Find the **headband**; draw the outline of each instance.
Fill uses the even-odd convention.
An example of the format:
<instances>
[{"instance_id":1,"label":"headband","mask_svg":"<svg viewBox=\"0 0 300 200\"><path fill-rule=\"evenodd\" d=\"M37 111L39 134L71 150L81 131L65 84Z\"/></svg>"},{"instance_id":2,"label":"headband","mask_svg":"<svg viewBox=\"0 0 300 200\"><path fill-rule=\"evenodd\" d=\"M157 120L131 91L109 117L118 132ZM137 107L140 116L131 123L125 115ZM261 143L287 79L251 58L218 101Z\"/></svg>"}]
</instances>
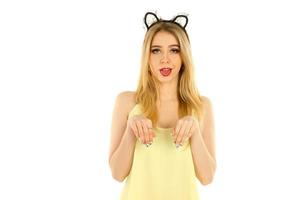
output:
<instances>
[{"instance_id":1,"label":"headband","mask_svg":"<svg viewBox=\"0 0 300 200\"><path fill-rule=\"evenodd\" d=\"M147 12L144 17L144 22L147 28L147 32L154 24L161 22L166 22L173 23L177 25L181 28L183 29L187 36L187 34L185 27L186 27L188 23L188 19L187 15L178 15L173 18L170 20L166 20L159 18L158 18L156 14L152 12ZM150 19L151 21L151 17L149 16L152 16L152 22L149 22ZM184 22L182 22L182 19L184 19Z\"/></svg>"}]
</instances>

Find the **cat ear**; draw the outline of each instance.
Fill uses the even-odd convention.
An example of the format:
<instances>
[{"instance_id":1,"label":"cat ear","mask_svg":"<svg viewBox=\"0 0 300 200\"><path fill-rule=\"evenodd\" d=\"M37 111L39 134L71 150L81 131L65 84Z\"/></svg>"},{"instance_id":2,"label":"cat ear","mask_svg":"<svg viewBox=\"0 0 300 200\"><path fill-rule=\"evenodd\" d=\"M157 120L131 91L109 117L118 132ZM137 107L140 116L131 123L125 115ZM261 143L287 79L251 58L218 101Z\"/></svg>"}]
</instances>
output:
<instances>
[{"instance_id":1,"label":"cat ear","mask_svg":"<svg viewBox=\"0 0 300 200\"><path fill-rule=\"evenodd\" d=\"M172 21L177 23L182 27L185 29L185 27L186 27L188 23L188 19L187 15L178 15L172 19Z\"/></svg>"},{"instance_id":2,"label":"cat ear","mask_svg":"<svg viewBox=\"0 0 300 200\"><path fill-rule=\"evenodd\" d=\"M148 30L150 26L154 23L158 21L159 21L159 19L155 13L151 12L147 12L144 17L144 22Z\"/></svg>"}]
</instances>

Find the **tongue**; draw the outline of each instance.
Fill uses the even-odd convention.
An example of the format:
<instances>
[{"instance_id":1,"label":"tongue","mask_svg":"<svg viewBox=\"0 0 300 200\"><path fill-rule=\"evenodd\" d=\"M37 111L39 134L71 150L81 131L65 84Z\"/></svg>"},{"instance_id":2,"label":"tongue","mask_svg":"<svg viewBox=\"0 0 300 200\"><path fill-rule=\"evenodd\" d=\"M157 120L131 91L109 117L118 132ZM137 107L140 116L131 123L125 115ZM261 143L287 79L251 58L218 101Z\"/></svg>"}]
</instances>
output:
<instances>
[{"instance_id":1,"label":"tongue","mask_svg":"<svg viewBox=\"0 0 300 200\"><path fill-rule=\"evenodd\" d=\"M167 76L171 73L171 69L165 68L163 69L160 70L160 71L163 76Z\"/></svg>"}]
</instances>

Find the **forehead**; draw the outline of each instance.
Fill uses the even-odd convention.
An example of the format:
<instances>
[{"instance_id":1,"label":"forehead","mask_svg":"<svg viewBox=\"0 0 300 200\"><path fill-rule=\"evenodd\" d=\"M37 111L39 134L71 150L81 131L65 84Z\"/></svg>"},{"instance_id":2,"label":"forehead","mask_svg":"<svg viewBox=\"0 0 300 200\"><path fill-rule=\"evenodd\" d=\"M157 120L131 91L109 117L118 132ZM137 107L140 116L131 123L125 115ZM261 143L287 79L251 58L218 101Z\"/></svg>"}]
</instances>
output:
<instances>
[{"instance_id":1,"label":"forehead","mask_svg":"<svg viewBox=\"0 0 300 200\"><path fill-rule=\"evenodd\" d=\"M174 35L168 32L164 31L159 31L161 32L156 33L152 41L152 44L150 45L155 45L166 46L171 45L178 44L178 42Z\"/></svg>"}]
</instances>

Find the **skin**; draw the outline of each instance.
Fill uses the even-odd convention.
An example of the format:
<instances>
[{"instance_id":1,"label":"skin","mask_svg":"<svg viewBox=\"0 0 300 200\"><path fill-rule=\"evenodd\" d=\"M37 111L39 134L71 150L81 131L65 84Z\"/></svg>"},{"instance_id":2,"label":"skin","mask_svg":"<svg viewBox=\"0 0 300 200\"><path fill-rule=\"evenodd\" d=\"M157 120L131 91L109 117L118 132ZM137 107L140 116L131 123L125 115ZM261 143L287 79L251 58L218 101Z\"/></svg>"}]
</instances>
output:
<instances>
[{"instance_id":1,"label":"skin","mask_svg":"<svg viewBox=\"0 0 300 200\"><path fill-rule=\"evenodd\" d=\"M118 181L122 181L126 178L130 171L133 159L134 148L136 139L148 146L152 144L155 135L152 129L152 124L151 120L141 115L127 119L128 114L135 104L135 92L124 92L119 94L116 100L113 115L111 140L109 161L113 177ZM215 154L214 131L214 125L211 102L207 97L202 96L205 108L205 116L201 127L199 121L192 116L185 116L180 119L176 118L170 118L171 114L163 115L159 121L164 122L168 121L173 128L172 137L177 148L185 141L190 140L191 147L196 176L203 185L209 184L213 179L216 167ZM178 74L182 64L182 60L180 54L180 48L178 42L174 36L170 33L160 31L154 37L151 46L149 61L149 66L152 74L159 84L160 99L157 100L159 111L165 110L160 113L177 113L178 102L177 93ZM168 67L172 68L172 73L166 77L162 76L159 70L163 67Z\"/></svg>"}]
</instances>

